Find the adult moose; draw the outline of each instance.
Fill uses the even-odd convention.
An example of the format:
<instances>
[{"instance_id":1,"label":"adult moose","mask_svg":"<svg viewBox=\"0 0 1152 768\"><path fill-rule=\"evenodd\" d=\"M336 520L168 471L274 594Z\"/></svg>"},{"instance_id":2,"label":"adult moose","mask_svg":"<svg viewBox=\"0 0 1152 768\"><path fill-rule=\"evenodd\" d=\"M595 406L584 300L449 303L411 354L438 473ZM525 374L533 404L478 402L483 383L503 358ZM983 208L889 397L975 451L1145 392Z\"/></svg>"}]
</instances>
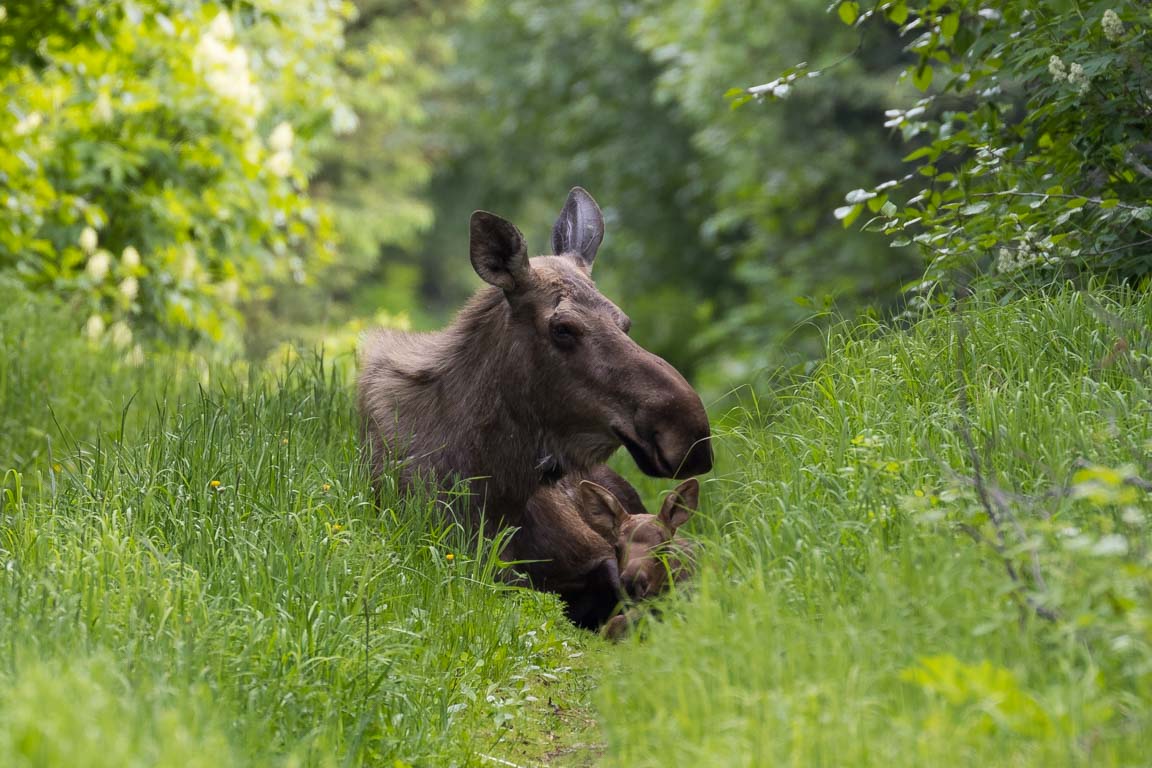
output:
<instances>
[{"instance_id":1,"label":"adult moose","mask_svg":"<svg viewBox=\"0 0 1152 768\"><path fill-rule=\"evenodd\" d=\"M474 524L481 509L489 523L519 525L529 498L540 486L602 462L623 443L641 470L652 476L683 478L709 471L712 464L709 423L699 396L673 367L628 338L629 318L597 290L589 276L603 236L602 214L592 197L579 187L572 189L551 235L554 254L528 259L524 237L514 224L484 210L473 213L470 222L470 259L475 271L488 285L476 293L447 328L430 334L380 330L365 338L359 387L359 406L374 476L378 482L388 464L399 468L402 488L424 479L446 486L459 479L469 483L468 521Z\"/></svg>"}]
</instances>

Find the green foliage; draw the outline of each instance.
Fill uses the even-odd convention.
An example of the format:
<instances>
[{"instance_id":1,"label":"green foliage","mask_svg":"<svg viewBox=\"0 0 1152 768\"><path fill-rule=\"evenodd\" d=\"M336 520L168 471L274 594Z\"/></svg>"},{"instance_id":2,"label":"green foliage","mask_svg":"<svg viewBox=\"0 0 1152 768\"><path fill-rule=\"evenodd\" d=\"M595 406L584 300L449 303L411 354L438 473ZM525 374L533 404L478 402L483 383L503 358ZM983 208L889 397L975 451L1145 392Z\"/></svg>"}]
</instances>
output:
<instances>
[{"instance_id":1,"label":"green foliage","mask_svg":"<svg viewBox=\"0 0 1152 768\"><path fill-rule=\"evenodd\" d=\"M271 306L250 325L249 348L258 352L291 332L315 340L318 325L337 324L356 316L373 316L380 311L424 317L424 302L411 277L419 277L419 260L413 257L423 249L435 216L425 194L444 138L431 112L444 90L444 72L455 55L445 29L464 13L465 3L455 0L416 4L384 0L360 0L354 20L345 28L345 46L336 58L341 74L340 107L332 114L334 131L317 142L315 172L310 178L309 192L330 210L340 238L338 265L317 271L306 284L291 284L278 292ZM297 86L305 94L310 85L302 80Z\"/></svg>"},{"instance_id":2,"label":"green foliage","mask_svg":"<svg viewBox=\"0 0 1152 768\"><path fill-rule=\"evenodd\" d=\"M239 302L263 297L274 283L297 278L332 260L334 234L327 214L303 195L313 134L326 131L331 112L339 106L334 59L349 6L338 3L313 7L275 3L273 16L258 3L238 5L233 13L221 4L196 0L159 0L141 3L53 5L56 28L43 29L37 13L14 13L0 25L9 34L5 57L18 63L0 72L9 107L0 118L0 137L6 148L0 166L7 188L5 205L0 208L0 268L14 270L29 286L70 297L79 322L94 339L109 327L114 345L130 346L133 327L172 338L204 338L236 342ZM27 40L37 40L35 61L20 52Z\"/></svg>"},{"instance_id":3,"label":"green foliage","mask_svg":"<svg viewBox=\"0 0 1152 768\"><path fill-rule=\"evenodd\" d=\"M942 311L899 333L867 325L832 338L827 360L807 380L733 414L720 433L721 458L697 524L706 542L704 571L688 599L669 602L663 622L649 626L647 642L630 647L621 672L605 680L601 695L611 765L1132 765L1144 759L1152 712L1152 337L1152 298L1147 294L1110 298L1070 292L998 305L995 296L981 294L957 315ZM964 425L969 423L975 453L965 444Z\"/></svg>"},{"instance_id":4,"label":"green foliage","mask_svg":"<svg viewBox=\"0 0 1152 768\"><path fill-rule=\"evenodd\" d=\"M1152 272L1152 169L1152 136L1149 132L1152 56L1147 41L1152 17L1143 3L1016 0L991 6L977 2L921 3L901 1L882 3L858 16L840 3L841 19L859 28L895 27L909 40L905 49L915 57L901 75L926 94L909 108L888 110L886 124L915 146L905 158L912 172L850 193L837 214L847 226L862 217L866 229L892 235L894 245L916 244L929 262L929 280L919 287L921 303L940 279L955 270L980 270L1015 285L1088 271L1127 278Z\"/></svg>"},{"instance_id":5,"label":"green foliage","mask_svg":"<svg viewBox=\"0 0 1152 768\"><path fill-rule=\"evenodd\" d=\"M782 361L817 357L821 344L821 323L805 322L833 305L847 317L874 305L894 304L900 284L914 274L914 254L890 248L881 237L844 234L829 215L847 186L861 176L892 173L900 166L900 148L879 124L884 107L900 94L889 85L905 58L887 34L871 35L866 55L849 56L858 42L853 31L829 29L824 5L798 0L767 4L750 0L706 4L676 1L647 3L632 25L637 42L661 68L656 87L659 99L677 104L693 125L693 147L702 155L700 184L708 190L709 215L700 228L705 240L714 246L735 290L714 300L723 304L696 340L724 370L727 381L745 381L761 369L778 367ZM806 79L802 86L787 79L773 85L773 104L732 110L722 95L732 84L756 77L766 67L782 67L798 60L837 62L834 76L811 80L806 69L792 75Z\"/></svg>"},{"instance_id":6,"label":"green foliage","mask_svg":"<svg viewBox=\"0 0 1152 768\"><path fill-rule=\"evenodd\" d=\"M773 4L746 2L702 4L688 0L615 4L588 2L558 4L523 0L481 4L453 36L460 54L450 76L458 88L443 109L451 153L430 189L440 223L423 255L426 300L450 307L473 285L460 262L466 247L466 216L480 206L522 221L534 249L547 251L547 234L560 200L572 183L586 186L604 206L609 226L596 280L633 316L635 337L716 392L761 370L818 354L821 324L805 322L835 303L847 315L877 303L889 305L915 265L913 253L891 249L883 238L844 233L829 213L858 174L892 174L900 167L899 147L879 124L902 55L897 46L844 63L841 78L826 78L799 89L777 109L730 110L722 95L731 83L757 76L768 61L784 66L798 55L840 60L856 44L852 32L827 34L822 8L799 0Z\"/></svg>"}]
</instances>

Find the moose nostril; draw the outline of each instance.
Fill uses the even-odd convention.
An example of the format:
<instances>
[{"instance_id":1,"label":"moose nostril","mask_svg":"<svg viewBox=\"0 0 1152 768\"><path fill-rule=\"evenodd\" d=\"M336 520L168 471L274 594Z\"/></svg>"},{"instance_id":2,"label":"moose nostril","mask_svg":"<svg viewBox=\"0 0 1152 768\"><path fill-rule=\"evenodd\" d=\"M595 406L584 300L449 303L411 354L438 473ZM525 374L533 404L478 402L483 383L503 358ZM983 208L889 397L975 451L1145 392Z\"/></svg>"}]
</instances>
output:
<instances>
[{"instance_id":1,"label":"moose nostril","mask_svg":"<svg viewBox=\"0 0 1152 768\"><path fill-rule=\"evenodd\" d=\"M677 470L675 477L679 479L705 474L711 470L713 465L713 454L709 437L696 441L690 448Z\"/></svg>"}]
</instances>

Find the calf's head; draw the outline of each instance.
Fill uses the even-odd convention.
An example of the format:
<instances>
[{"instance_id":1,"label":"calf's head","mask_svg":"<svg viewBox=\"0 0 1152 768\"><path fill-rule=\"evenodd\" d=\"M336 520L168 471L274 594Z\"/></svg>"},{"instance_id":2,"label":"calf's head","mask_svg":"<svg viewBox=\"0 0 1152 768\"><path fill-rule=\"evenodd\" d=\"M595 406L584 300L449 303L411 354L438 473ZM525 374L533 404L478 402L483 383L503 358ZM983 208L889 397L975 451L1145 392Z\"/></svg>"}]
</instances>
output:
<instances>
[{"instance_id":1,"label":"calf's head","mask_svg":"<svg viewBox=\"0 0 1152 768\"><path fill-rule=\"evenodd\" d=\"M689 541L675 538L676 531L694 514L699 504L699 483L694 477L682 483L666 497L658 514L629 514L613 494L601 486L586 481L581 485L585 496L585 512L589 525L602 534L609 531L616 548L622 587L631 599L638 601L657 596L668 589L669 580L678 581L690 575L692 567L692 550Z\"/></svg>"},{"instance_id":2,"label":"calf's head","mask_svg":"<svg viewBox=\"0 0 1152 768\"><path fill-rule=\"evenodd\" d=\"M629 338L630 319L597 290L590 275L604 232L602 214L592 197L580 187L572 189L552 232L553 255L528 259L524 237L513 224L489 212L475 211L470 220L470 256L474 269L483 280L501 290L509 308L505 343L511 366L527 371L533 402L523 403L561 444L549 447L561 473L602 461L622 443L642 471L653 476L682 478L710 471L712 464L709 421L698 394L672 366Z\"/></svg>"}]
</instances>

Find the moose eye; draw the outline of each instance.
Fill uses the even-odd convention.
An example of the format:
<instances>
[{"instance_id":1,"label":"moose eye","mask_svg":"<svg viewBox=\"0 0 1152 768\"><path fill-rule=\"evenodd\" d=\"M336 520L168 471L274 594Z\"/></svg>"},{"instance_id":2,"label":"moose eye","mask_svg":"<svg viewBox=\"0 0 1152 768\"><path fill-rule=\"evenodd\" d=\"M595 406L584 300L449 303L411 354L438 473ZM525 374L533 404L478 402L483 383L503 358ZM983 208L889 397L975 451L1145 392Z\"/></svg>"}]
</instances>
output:
<instances>
[{"instance_id":1,"label":"moose eye","mask_svg":"<svg viewBox=\"0 0 1152 768\"><path fill-rule=\"evenodd\" d=\"M571 323L561 321L552 323L550 327L551 339L559 346L565 348L570 348L576 344L579 336L579 329Z\"/></svg>"}]
</instances>

